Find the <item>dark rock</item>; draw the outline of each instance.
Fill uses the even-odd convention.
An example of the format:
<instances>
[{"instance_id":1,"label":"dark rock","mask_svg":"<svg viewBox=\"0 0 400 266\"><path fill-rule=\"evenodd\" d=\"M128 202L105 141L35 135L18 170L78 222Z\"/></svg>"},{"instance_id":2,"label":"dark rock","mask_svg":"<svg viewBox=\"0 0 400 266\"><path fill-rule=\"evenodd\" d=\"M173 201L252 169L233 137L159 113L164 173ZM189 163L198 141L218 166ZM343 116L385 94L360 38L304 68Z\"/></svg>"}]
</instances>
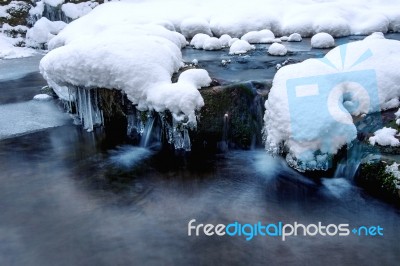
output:
<instances>
[{"instance_id":1,"label":"dark rock","mask_svg":"<svg viewBox=\"0 0 400 266\"><path fill-rule=\"evenodd\" d=\"M232 148L249 149L254 146L258 146L262 144L262 136L261 132L263 127L264 104L271 86L271 82L267 81L257 82L259 81L250 81L252 82L239 83L226 86L219 86L207 88L200 90L201 94L204 99L205 105L201 110L198 117L198 126L196 131L191 132L192 146L193 150L200 149L213 150L211 151L223 150L229 147Z\"/></svg>"}]
</instances>

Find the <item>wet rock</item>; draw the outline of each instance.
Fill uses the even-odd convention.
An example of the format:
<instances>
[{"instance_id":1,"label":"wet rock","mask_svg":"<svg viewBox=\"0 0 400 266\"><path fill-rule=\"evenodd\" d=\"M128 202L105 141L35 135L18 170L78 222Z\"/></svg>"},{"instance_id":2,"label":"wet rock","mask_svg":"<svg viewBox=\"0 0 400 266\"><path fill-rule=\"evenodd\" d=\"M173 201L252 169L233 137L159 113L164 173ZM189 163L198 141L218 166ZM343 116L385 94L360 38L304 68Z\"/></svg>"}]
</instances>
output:
<instances>
[{"instance_id":1,"label":"wet rock","mask_svg":"<svg viewBox=\"0 0 400 266\"><path fill-rule=\"evenodd\" d=\"M388 163L385 161L377 161L379 162L365 163L361 164L359 171L355 178L356 184L365 189L369 193L375 196L394 203L400 205L400 190L396 188L395 182L395 178L393 174L389 173L385 170Z\"/></svg>"},{"instance_id":2,"label":"wet rock","mask_svg":"<svg viewBox=\"0 0 400 266\"><path fill-rule=\"evenodd\" d=\"M192 132L191 137L193 150L202 149L215 151L230 148L250 149L255 146L261 146L262 142L262 135L261 133L263 124L264 104L271 86L271 81L251 81L225 86L216 86L200 90L205 103L198 116L198 126L196 131Z\"/></svg>"}]
</instances>

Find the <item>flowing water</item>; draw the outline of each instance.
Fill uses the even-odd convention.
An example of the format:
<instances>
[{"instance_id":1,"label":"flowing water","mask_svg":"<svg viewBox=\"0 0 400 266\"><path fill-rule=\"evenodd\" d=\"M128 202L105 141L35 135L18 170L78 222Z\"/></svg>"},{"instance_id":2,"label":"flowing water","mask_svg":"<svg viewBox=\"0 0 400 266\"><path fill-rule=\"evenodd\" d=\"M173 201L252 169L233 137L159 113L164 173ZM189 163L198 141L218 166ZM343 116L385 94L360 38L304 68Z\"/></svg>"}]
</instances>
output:
<instances>
[{"instance_id":1,"label":"flowing water","mask_svg":"<svg viewBox=\"0 0 400 266\"><path fill-rule=\"evenodd\" d=\"M400 213L399 209L373 198L353 184L351 180L342 176L314 181L288 168L282 159L268 156L263 150L235 151L211 155L196 155L149 148L151 132L145 130L142 147L128 145L122 140L117 144L106 139L100 130L89 132L67 120L58 125L59 111L36 113L39 118L47 117L48 126L33 130L17 125L18 133L10 126L0 143L0 265L212 265L216 264L259 265L396 265L400 259L399 230ZM281 221L285 223L348 223L351 227L379 225L384 228L384 236L355 236L339 237L307 236L289 237L285 242L278 238L258 236L247 242L244 237L187 236L188 222L194 218L199 223L227 224L237 221L243 223L275 223ZM29 123L24 116L17 115L46 82L36 73L27 73L0 81L0 116L8 116ZM229 72L210 57L209 66L221 80L230 80ZM265 68L257 74L240 71L241 65L231 62L229 67L238 69L241 80L260 78L259 74L269 72ZM185 58L196 57L203 65L198 51L184 50ZM30 59L19 59L8 63L26 65ZM48 102L45 107L58 108L54 102ZM201 52L207 57L209 52ZM5 120L0 120L2 128Z\"/></svg>"}]
</instances>

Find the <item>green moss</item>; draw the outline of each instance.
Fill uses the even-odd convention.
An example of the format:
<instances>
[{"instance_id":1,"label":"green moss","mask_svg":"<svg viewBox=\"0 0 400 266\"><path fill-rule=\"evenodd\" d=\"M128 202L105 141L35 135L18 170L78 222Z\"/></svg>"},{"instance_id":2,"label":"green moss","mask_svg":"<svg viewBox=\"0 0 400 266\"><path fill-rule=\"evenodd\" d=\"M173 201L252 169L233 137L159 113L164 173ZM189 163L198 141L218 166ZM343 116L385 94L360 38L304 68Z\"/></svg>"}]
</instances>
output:
<instances>
[{"instance_id":1,"label":"green moss","mask_svg":"<svg viewBox=\"0 0 400 266\"><path fill-rule=\"evenodd\" d=\"M377 194L385 198L399 198L398 190L395 185L396 178L390 173L386 172L386 166L388 165L382 162L377 162L379 163L374 163L362 164L360 168L360 172L357 178L357 183L373 194Z\"/></svg>"}]
</instances>

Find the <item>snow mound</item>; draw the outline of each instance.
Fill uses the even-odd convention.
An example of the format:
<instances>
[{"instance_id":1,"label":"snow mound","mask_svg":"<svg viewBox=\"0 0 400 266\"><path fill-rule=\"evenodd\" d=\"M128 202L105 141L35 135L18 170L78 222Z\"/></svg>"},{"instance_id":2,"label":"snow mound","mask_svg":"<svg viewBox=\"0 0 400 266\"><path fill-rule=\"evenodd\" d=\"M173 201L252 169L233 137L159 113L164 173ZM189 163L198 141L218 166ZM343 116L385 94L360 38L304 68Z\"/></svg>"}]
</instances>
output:
<instances>
[{"instance_id":1,"label":"snow mound","mask_svg":"<svg viewBox=\"0 0 400 266\"><path fill-rule=\"evenodd\" d=\"M302 41L302 39L301 35L297 33L294 33L289 36L287 41L290 42L298 42Z\"/></svg>"},{"instance_id":2,"label":"snow mound","mask_svg":"<svg viewBox=\"0 0 400 266\"><path fill-rule=\"evenodd\" d=\"M129 24L132 10L126 7L136 7L134 5L123 3L108 3L97 7L90 13L71 23L58 35L49 42L49 48L53 49L41 60L40 67L41 73L60 98L67 100L75 100L76 87L89 89L94 88L103 88L123 90L127 95L128 99L140 110L153 109L157 111L170 110L174 115L183 119L191 126L196 126L195 112L205 104L198 90L199 84L197 79L179 81L173 84L171 82L171 75L183 66L182 55L180 49L186 45L186 40L180 33L170 31L161 26L152 24L137 25L134 21ZM114 15L110 10L110 6L112 11L122 11ZM202 71L200 75L203 79L206 72ZM201 86L209 84L200 83Z\"/></svg>"},{"instance_id":3,"label":"snow mound","mask_svg":"<svg viewBox=\"0 0 400 266\"><path fill-rule=\"evenodd\" d=\"M223 35L219 38L219 39L221 43L222 47L228 47L230 46L230 42L232 39L229 35L225 34Z\"/></svg>"},{"instance_id":4,"label":"snow mound","mask_svg":"<svg viewBox=\"0 0 400 266\"><path fill-rule=\"evenodd\" d=\"M276 56L283 56L287 54L287 49L284 45L277 43L273 43L268 49L268 54Z\"/></svg>"},{"instance_id":5,"label":"snow mound","mask_svg":"<svg viewBox=\"0 0 400 266\"><path fill-rule=\"evenodd\" d=\"M275 36L273 32L269 30L262 30L260 31L252 31L245 34L241 37L241 40L244 40L250 43L270 43L274 42L275 38Z\"/></svg>"},{"instance_id":6,"label":"snow mound","mask_svg":"<svg viewBox=\"0 0 400 266\"><path fill-rule=\"evenodd\" d=\"M87 2L83 2L75 4L76 3L67 3L62 5L61 8L62 12L68 17L74 20L87 14L92 11L92 9L99 5L98 4L97 2L93 2L89 1Z\"/></svg>"},{"instance_id":7,"label":"snow mound","mask_svg":"<svg viewBox=\"0 0 400 266\"><path fill-rule=\"evenodd\" d=\"M219 39L215 37L210 37L204 41L203 48L205 50L218 50L222 49L222 47L221 43Z\"/></svg>"},{"instance_id":8,"label":"snow mound","mask_svg":"<svg viewBox=\"0 0 400 266\"><path fill-rule=\"evenodd\" d=\"M232 38L229 42L229 47L232 46L233 43L239 40L239 38Z\"/></svg>"},{"instance_id":9,"label":"snow mound","mask_svg":"<svg viewBox=\"0 0 400 266\"><path fill-rule=\"evenodd\" d=\"M379 39L385 39L385 37L383 33L381 32L375 32L370 35L364 38L364 40Z\"/></svg>"},{"instance_id":10,"label":"snow mound","mask_svg":"<svg viewBox=\"0 0 400 266\"><path fill-rule=\"evenodd\" d=\"M67 24L61 21L51 21L44 17L43 17L35 23L33 27L28 30L26 36L26 42L27 46L35 48L46 48L45 46L48 42L50 40L64 28Z\"/></svg>"},{"instance_id":11,"label":"snow mound","mask_svg":"<svg viewBox=\"0 0 400 266\"><path fill-rule=\"evenodd\" d=\"M180 28L181 32L185 37L189 39L200 33L206 34L212 37L212 33L209 24L205 19L201 18L190 18L182 21L181 25L180 23Z\"/></svg>"},{"instance_id":12,"label":"snow mound","mask_svg":"<svg viewBox=\"0 0 400 266\"><path fill-rule=\"evenodd\" d=\"M32 56L36 54L36 51L32 49L21 47L15 47L14 44L14 39L7 37L0 33L0 59L9 59L27 57Z\"/></svg>"},{"instance_id":13,"label":"snow mound","mask_svg":"<svg viewBox=\"0 0 400 266\"><path fill-rule=\"evenodd\" d=\"M246 53L251 50L254 50L255 48L255 46L251 44L244 40L238 40L234 42L233 43L230 48L229 54L242 54Z\"/></svg>"},{"instance_id":14,"label":"snow mound","mask_svg":"<svg viewBox=\"0 0 400 266\"><path fill-rule=\"evenodd\" d=\"M286 159L291 166L299 170L327 169L329 160L343 146L349 143L357 137L357 130L353 122L353 117L361 118L365 114L381 111L384 104L400 96L400 77L396 71L400 66L400 41L379 39L375 40L354 42L334 48L322 59L309 59L297 64L287 65L279 69L274 78L272 87L265 105L266 109L264 119L265 126L264 133L266 148L269 152L277 154L287 154Z\"/></svg>"},{"instance_id":15,"label":"snow mound","mask_svg":"<svg viewBox=\"0 0 400 266\"><path fill-rule=\"evenodd\" d=\"M203 33L199 33L194 36L191 41L190 44L192 46L196 49L203 49L205 41L211 38L209 35Z\"/></svg>"},{"instance_id":16,"label":"snow mound","mask_svg":"<svg viewBox=\"0 0 400 266\"><path fill-rule=\"evenodd\" d=\"M399 146L400 144L399 140L394 136L398 133L396 129L384 127L385 128L380 129L375 132L374 131L374 136L369 138L369 143L373 145L377 144L383 146Z\"/></svg>"},{"instance_id":17,"label":"snow mound","mask_svg":"<svg viewBox=\"0 0 400 266\"><path fill-rule=\"evenodd\" d=\"M314 48L330 48L335 46L335 42L333 37L330 34L322 32L314 35L311 39L311 46Z\"/></svg>"}]
</instances>

